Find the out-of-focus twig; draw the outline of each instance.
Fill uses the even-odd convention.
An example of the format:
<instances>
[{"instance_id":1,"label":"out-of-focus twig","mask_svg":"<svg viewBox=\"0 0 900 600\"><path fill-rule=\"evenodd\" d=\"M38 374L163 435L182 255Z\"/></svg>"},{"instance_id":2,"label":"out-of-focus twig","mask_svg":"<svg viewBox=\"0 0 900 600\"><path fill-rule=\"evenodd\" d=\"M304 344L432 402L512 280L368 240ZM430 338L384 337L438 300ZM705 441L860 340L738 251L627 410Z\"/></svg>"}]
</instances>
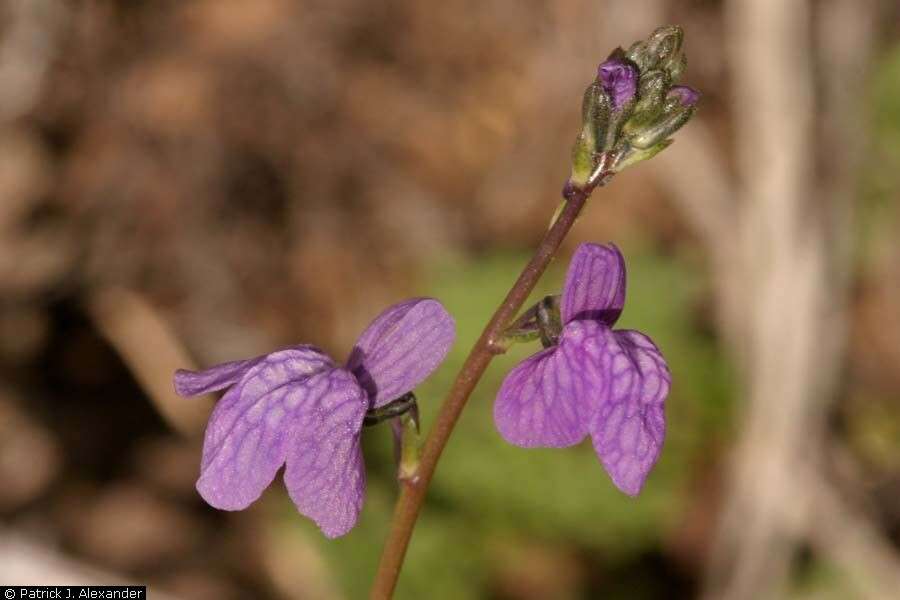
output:
<instances>
[{"instance_id":1,"label":"out-of-focus twig","mask_svg":"<svg viewBox=\"0 0 900 600\"><path fill-rule=\"evenodd\" d=\"M193 363L184 348L155 309L138 294L121 288L109 288L94 293L88 300L88 310L99 330L120 355L163 418L176 430L187 436L194 436L201 432L211 409L213 399L209 396L185 400L176 395L172 383L172 375L177 368L190 368Z\"/></svg>"},{"instance_id":2,"label":"out-of-focus twig","mask_svg":"<svg viewBox=\"0 0 900 600\"><path fill-rule=\"evenodd\" d=\"M734 87L732 91L741 214L742 272L749 284L744 308L748 317L748 350L744 367L748 388L743 427L732 463L731 478L709 568L707 594L709 598L737 600L775 596L784 585L795 543L790 533L784 529L781 517L782 505L797 501L787 466L795 463L800 442L821 436L815 399L811 394L815 373L813 365L820 298L824 292L822 242L813 224L800 219L810 184L811 118L813 114L808 2L781 3L774 0L733 0L726 5L726 19Z\"/></svg>"},{"instance_id":3,"label":"out-of-focus twig","mask_svg":"<svg viewBox=\"0 0 900 600\"><path fill-rule=\"evenodd\" d=\"M654 174L668 185L678 206L692 227L707 244L719 247L735 229L735 204L733 200L733 186L707 125L702 119L702 117L679 133L676 143L678 152L661 153L656 161L649 163Z\"/></svg>"},{"instance_id":4,"label":"out-of-focus twig","mask_svg":"<svg viewBox=\"0 0 900 600\"><path fill-rule=\"evenodd\" d=\"M895 598L900 587L900 562L895 551L873 524L872 520L840 496L833 486L812 470L800 472L796 481L799 489L805 490L809 497L810 514L803 531L807 534L813 549L834 565L839 565L862 597L877 600L888 600Z\"/></svg>"},{"instance_id":5,"label":"out-of-focus twig","mask_svg":"<svg viewBox=\"0 0 900 600\"><path fill-rule=\"evenodd\" d=\"M822 169L816 196L828 200L823 204L826 233L826 244L829 255L829 278L834 292L828 304L829 313L826 317L837 328L847 327L846 319L839 317L849 309L849 293L853 271L852 235L855 219L853 208L867 139L866 128L865 102L860 101L859 90L866 89L870 71L878 7L876 0L828 0L820 3L816 22L818 46L819 70L822 75L822 90L820 94L821 116L818 121L821 148L840 150L821 152ZM834 346L829 353L836 357L843 355L847 339L847 331L841 328L820 343ZM821 376L824 389L834 389L841 369L824 369Z\"/></svg>"},{"instance_id":6,"label":"out-of-focus twig","mask_svg":"<svg viewBox=\"0 0 900 600\"><path fill-rule=\"evenodd\" d=\"M67 11L67 4L49 0L9 0L5 5L6 27L0 41L0 123L14 119L30 109L41 90L46 70L54 54L59 26Z\"/></svg>"},{"instance_id":7,"label":"out-of-focus twig","mask_svg":"<svg viewBox=\"0 0 900 600\"><path fill-rule=\"evenodd\" d=\"M818 145L812 123L817 107L813 99L815 69L809 27L813 15L807 2L733 0L727 6L734 84L734 108L741 204L742 276L749 284L744 307L749 318L748 349L743 367L749 388L744 425L732 465L730 484L708 574L707 597L739 600L774 596L785 587L797 539L811 539L818 550L855 576L860 573L859 562L839 547L840 530L853 526L863 533L854 537L854 551L878 557L877 567L854 579L880 578L865 585L868 596L879 599L891 587L896 558L869 523L845 504L821 475L820 460L804 461L803 456L820 457L825 441L824 417L842 354L848 276L836 277L848 248L847 199L816 191L813 158ZM848 150L840 191L847 196L852 186L853 150L858 147L858 128L837 125L830 132L831 148ZM826 74L833 84L831 109L846 115L859 103L833 90L847 85L840 75L849 64L860 70L847 47L833 51L830 56L852 57ZM827 18L858 19L858 7L841 7L837 0L822 9ZM784 514L786 509L809 516L798 529ZM866 45L868 40L850 36L849 45ZM839 46L848 39L836 35L827 43ZM833 525L830 530L820 527L825 520Z\"/></svg>"},{"instance_id":8,"label":"out-of-focus twig","mask_svg":"<svg viewBox=\"0 0 900 600\"><path fill-rule=\"evenodd\" d=\"M746 333L744 310L746 282L736 265L741 263L737 214L736 190L710 131L700 114L702 118L681 132L676 142L678 152L661 153L657 160L649 163L651 172L671 190L674 202L688 223L707 248L718 302L716 318L728 348L740 359L741 341Z\"/></svg>"}]
</instances>

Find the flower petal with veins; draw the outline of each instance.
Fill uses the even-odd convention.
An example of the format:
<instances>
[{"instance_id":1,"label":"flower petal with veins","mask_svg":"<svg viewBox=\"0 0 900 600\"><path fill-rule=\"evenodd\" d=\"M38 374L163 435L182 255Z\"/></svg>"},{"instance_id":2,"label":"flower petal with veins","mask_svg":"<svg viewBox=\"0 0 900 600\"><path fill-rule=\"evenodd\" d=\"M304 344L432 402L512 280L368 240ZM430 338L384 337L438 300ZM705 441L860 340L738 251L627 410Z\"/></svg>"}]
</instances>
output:
<instances>
[{"instance_id":1,"label":"flower petal with veins","mask_svg":"<svg viewBox=\"0 0 900 600\"><path fill-rule=\"evenodd\" d=\"M234 384L242 378L247 371L266 357L264 355L249 359L222 363L201 371L192 371L184 369L177 370L174 377L174 385L177 394L184 397L189 397L221 390Z\"/></svg>"},{"instance_id":2,"label":"flower petal with veins","mask_svg":"<svg viewBox=\"0 0 900 600\"><path fill-rule=\"evenodd\" d=\"M606 245L583 243L576 250L569 265L561 299L561 316L564 324L576 320L590 319L602 322L611 327L618 318L624 306L626 285L626 273L624 259L617 247L612 244Z\"/></svg>"},{"instance_id":3,"label":"flower petal with veins","mask_svg":"<svg viewBox=\"0 0 900 600\"><path fill-rule=\"evenodd\" d=\"M639 493L647 476L659 457L665 437L665 420L664 401L669 392L671 377L666 363L659 350L647 336L632 330L611 331L604 326L591 322L577 322L569 325L567 335L584 335L584 346L591 359L590 369L597 382L596 401L597 407L588 425L595 451L616 486L625 493L634 496Z\"/></svg>"},{"instance_id":4,"label":"flower petal with veins","mask_svg":"<svg viewBox=\"0 0 900 600\"><path fill-rule=\"evenodd\" d=\"M351 373L343 369L334 369L313 376L304 384L292 431L294 439L288 451L284 480L291 498L301 513L315 521L327 537L332 538L346 534L356 523L364 501L366 480L360 441L360 433L369 398Z\"/></svg>"},{"instance_id":5,"label":"flower petal with veins","mask_svg":"<svg viewBox=\"0 0 900 600\"><path fill-rule=\"evenodd\" d=\"M177 395L188 397L217 391L233 385L239 381L252 367L269 358L273 354L267 354L248 359L222 363L201 371L193 371L182 369L177 370L174 377L174 384ZM324 366L333 364L332 360L317 348L310 345L299 345L284 350L281 352L293 352L292 358L299 373L311 372Z\"/></svg>"},{"instance_id":6,"label":"flower petal with veins","mask_svg":"<svg viewBox=\"0 0 900 600\"><path fill-rule=\"evenodd\" d=\"M580 442L588 434L587 425L590 412L584 402L588 395L591 383L587 380L581 366L583 355L576 342L563 340L559 346L547 349L519 363L506 377L499 391L494 407L494 419L499 432L508 442L521 447L567 447Z\"/></svg>"},{"instance_id":7,"label":"flower petal with veins","mask_svg":"<svg viewBox=\"0 0 900 600\"><path fill-rule=\"evenodd\" d=\"M394 305L381 313L362 334L354 347L346 367L355 375L372 399L372 408L378 408L412 390L437 368L446 356L455 338L455 325L451 316L437 299L419 298Z\"/></svg>"},{"instance_id":8,"label":"flower petal with veins","mask_svg":"<svg viewBox=\"0 0 900 600\"><path fill-rule=\"evenodd\" d=\"M226 393L216 406L208 422L205 435L200 477L197 483L197 490L210 505L225 510L237 510L245 508L260 496L284 462L290 441L290 420L300 404L304 384L309 377L325 369L332 369L333 362L328 356L309 346L299 346L270 354L256 361Z\"/></svg>"}]
</instances>

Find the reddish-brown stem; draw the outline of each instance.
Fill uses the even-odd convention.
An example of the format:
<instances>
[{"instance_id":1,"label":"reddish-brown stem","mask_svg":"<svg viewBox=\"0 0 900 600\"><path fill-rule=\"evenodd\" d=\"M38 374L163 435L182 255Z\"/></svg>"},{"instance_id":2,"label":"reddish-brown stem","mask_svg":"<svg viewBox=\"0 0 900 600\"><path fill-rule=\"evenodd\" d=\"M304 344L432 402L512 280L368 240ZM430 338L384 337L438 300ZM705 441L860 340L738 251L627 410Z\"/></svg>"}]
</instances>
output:
<instances>
[{"instance_id":1,"label":"reddish-brown stem","mask_svg":"<svg viewBox=\"0 0 900 600\"><path fill-rule=\"evenodd\" d=\"M542 275L583 208L593 188L606 182L610 174L598 170L597 174L585 188L572 190L562 211L542 240L533 256L495 313L472 349L441 407L422 449L417 479L401 481L399 494L390 528L370 595L373 600L388 599L392 597L413 529L441 454L470 396L498 349L498 341L504 330L517 314Z\"/></svg>"}]
</instances>

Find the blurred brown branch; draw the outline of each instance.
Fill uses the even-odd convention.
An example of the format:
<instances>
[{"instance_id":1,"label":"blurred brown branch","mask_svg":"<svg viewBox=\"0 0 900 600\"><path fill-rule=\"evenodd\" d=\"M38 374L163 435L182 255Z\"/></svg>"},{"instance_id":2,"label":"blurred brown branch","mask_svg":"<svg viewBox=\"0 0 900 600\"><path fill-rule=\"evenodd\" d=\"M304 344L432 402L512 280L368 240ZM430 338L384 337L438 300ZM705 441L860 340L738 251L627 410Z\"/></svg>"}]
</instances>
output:
<instances>
[{"instance_id":1,"label":"blurred brown branch","mask_svg":"<svg viewBox=\"0 0 900 600\"><path fill-rule=\"evenodd\" d=\"M180 398L175 392L172 382L172 375L177 368L192 368L193 362L182 345L155 309L138 294L124 289L111 288L95 292L88 301L88 310L96 323L98 329L118 352L163 418L176 430L186 436L201 435L215 399L211 395L189 399Z\"/></svg>"}]
</instances>

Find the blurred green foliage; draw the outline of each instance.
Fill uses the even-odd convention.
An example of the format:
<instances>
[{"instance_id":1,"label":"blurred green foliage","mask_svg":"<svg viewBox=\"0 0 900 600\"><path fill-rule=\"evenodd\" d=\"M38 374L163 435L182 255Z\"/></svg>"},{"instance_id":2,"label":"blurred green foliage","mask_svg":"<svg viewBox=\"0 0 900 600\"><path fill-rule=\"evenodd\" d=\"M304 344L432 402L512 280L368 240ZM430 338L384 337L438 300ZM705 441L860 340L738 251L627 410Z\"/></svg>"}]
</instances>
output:
<instances>
[{"instance_id":1,"label":"blurred green foliage","mask_svg":"<svg viewBox=\"0 0 900 600\"><path fill-rule=\"evenodd\" d=\"M873 138L880 151L885 152L894 165L900 164L900 44L896 44L891 50L887 52L875 71L873 82L873 116L876 134Z\"/></svg>"},{"instance_id":2,"label":"blurred green foliage","mask_svg":"<svg viewBox=\"0 0 900 600\"><path fill-rule=\"evenodd\" d=\"M859 230L858 240L863 259L868 259L881 243L886 235L893 238L893 232L886 232L884 228L896 223L898 193L900 195L900 179L897 175L900 170L900 44L895 44L877 65L873 74L870 108L871 112L872 134L861 174L861 196L862 202L859 213Z\"/></svg>"},{"instance_id":3,"label":"blurred green foliage","mask_svg":"<svg viewBox=\"0 0 900 600\"><path fill-rule=\"evenodd\" d=\"M891 256L896 256L897 228L900 221L900 130L900 43L895 43L876 64L873 74L870 106L872 123L870 145L861 176L861 201L858 208L857 243L858 252L857 277L861 285L873 289L889 289L893 282L884 279L885 271L892 271ZM870 470L880 474L895 472L900 466L900 414L897 410L896 392L881 381L868 381L867 385L857 386L844 408L847 438L850 447ZM893 314L882 315L882 326L889 329L897 323L895 306L889 309Z\"/></svg>"}]
</instances>

